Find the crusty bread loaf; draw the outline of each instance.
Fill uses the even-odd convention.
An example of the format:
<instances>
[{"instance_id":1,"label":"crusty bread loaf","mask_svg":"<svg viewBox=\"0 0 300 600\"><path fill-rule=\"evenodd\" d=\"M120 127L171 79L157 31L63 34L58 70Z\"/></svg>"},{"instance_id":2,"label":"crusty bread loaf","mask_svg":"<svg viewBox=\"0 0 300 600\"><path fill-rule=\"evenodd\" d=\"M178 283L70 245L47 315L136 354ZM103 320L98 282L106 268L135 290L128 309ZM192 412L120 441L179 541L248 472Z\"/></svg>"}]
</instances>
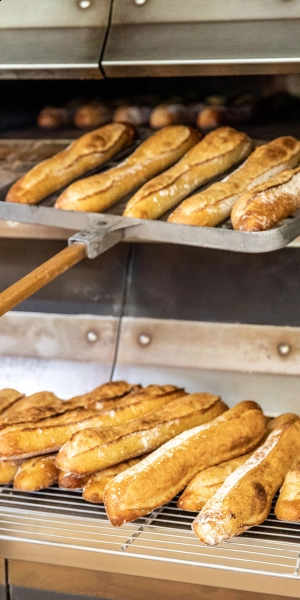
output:
<instances>
[{"instance_id":1,"label":"crusty bread loaf","mask_svg":"<svg viewBox=\"0 0 300 600\"><path fill-rule=\"evenodd\" d=\"M99 127L111 122L113 114L113 110L110 106L105 104L102 102L95 100L78 108L74 116L74 123L76 127L81 128L94 128Z\"/></svg>"},{"instance_id":2,"label":"crusty bread loaf","mask_svg":"<svg viewBox=\"0 0 300 600\"><path fill-rule=\"evenodd\" d=\"M174 399L184 394L183 390L174 386L153 386L132 394L130 402L126 397L114 401L114 407L107 410L98 411L94 409L79 408L67 411L61 414L32 423L25 423L18 425L10 425L0 431L0 457L6 459L26 458L56 451L78 431L89 428L116 425L138 418L160 407Z\"/></svg>"},{"instance_id":3,"label":"crusty bread loaf","mask_svg":"<svg viewBox=\"0 0 300 600\"><path fill-rule=\"evenodd\" d=\"M123 462L103 470L95 473L88 476L88 480L83 490L83 498L87 501L93 503L104 503L104 490L107 484L118 474L124 471L138 463L146 455L141 455L143 456L132 459Z\"/></svg>"},{"instance_id":4,"label":"crusty bread loaf","mask_svg":"<svg viewBox=\"0 0 300 600\"><path fill-rule=\"evenodd\" d=\"M73 408L79 407L94 408L100 411L109 405L107 403L115 400L119 400L126 397L131 398L133 393L141 391L141 385L131 384L125 381L111 381L101 385L90 392L79 396L74 397L67 401L67 405ZM112 402L111 407L115 404Z\"/></svg>"},{"instance_id":5,"label":"crusty bread loaf","mask_svg":"<svg viewBox=\"0 0 300 600\"><path fill-rule=\"evenodd\" d=\"M36 204L44 198L72 181L86 172L104 163L125 146L131 143L134 137L134 130L130 125L113 123L86 134L73 142L64 150L37 165L19 179L10 189L6 197L6 201L27 204Z\"/></svg>"},{"instance_id":6,"label":"crusty bread loaf","mask_svg":"<svg viewBox=\"0 0 300 600\"><path fill-rule=\"evenodd\" d=\"M188 511L193 511L197 512L201 510L206 503L217 491L225 481L229 475L235 471L239 467L250 457L252 453L248 453L244 455L219 464L202 471L195 476L188 485L178 500L177 504L179 508Z\"/></svg>"},{"instance_id":7,"label":"crusty bread loaf","mask_svg":"<svg viewBox=\"0 0 300 600\"><path fill-rule=\"evenodd\" d=\"M22 398L24 397L24 394L22 394L16 390L12 389L4 389L0 390L0 414L1 416L5 414L5 412Z\"/></svg>"},{"instance_id":8,"label":"crusty bread loaf","mask_svg":"<svg viewBox=\"0 0 300 600\"><path fill-rule=\"evenodd\" d=\"M237 163L246 158L252 148L252 144L247 135L229 127L222 127L209 134L193 148L173 167L145 184L128 202L124 212L124 216L147 219L156 219L172 208L196 189L214 177L223 173Z\"/></svg>"},{"instance_id":9,"label":"crusty bread loaf","mask_svg":"<svg viewBox=\"0 0 300 600\"><path fill-rule=\"evenodd\" d=\"M8 484L12 482L17 471L21 463L21 461L4 461L0 460L0 483L1 485Z\"/></svg>"},{"instance_id":10,"label":"crusty bread loaf","mask_svg":"<svg viewBox=\"0 0 300 600\"><path fill-rule=\"evenodd\" d=\"M19 490L30 491L35 491L49 487L58 481L58 470L55 464L56 455L52 455L36 457L22 462L18 469L14 479L14 488Z\"/></svg>"},{"instance_id":11,"label":"crusty bread loaf","mask_svg":"<svg viewBox=\"0 0 300 600\"><path fill-rule=\"evenodd\" d=\"M252 189L257 185L262 184L282 171L296 166L300 160L300 143L297 139L290 136L283 136L256 148L244 163L236 170L223 180L212 185L203 191L192 196L179 205L167 220L171 222L202 226L214 226L228 218L234 205L239 199L242 193Z\"/></svg>"},{"instance_id":12,"label":"crusty bread loaf","mask_svg":"<svg viewBox=\"0 0 300 600\"><path fill-rule=\"evenodd\" d=\"M154 129L159 129L163 127L177 124L186 125L194 125L196 122L197 115L200 109L200 103L185 104L178 102L168 102L157 105L152 111L150 117L150 127Z\"/></svg>"},{"instance_id":13,"label":"crusty bread loaf","mask_svg":"<svg viewBox=\"0 0 300 600\"><path fill-rule=\"evenodd\" d=\"M300 522L300 463L298 459L296 462L286 475L277 501L275 507L275 515L277 519L285 521Z\"/></svg>"},{"instance_id":14,"label":"crusty bread loaf","mask_svg":"<svg viewBox=\"0 0 300 600\"><path fill-rule=\"evenodd\" d=\"M60 488L71 489L83 489L90 477L90 473L89 475L85 475L77 476L72 473L69 472L59 471L58 476L58 485Z\"/></svg>"},{"instance_id":15,"label":"crusty bread loaf","mask_svg":"<svg viewBox=\"0 0 300 600\"><path fill-rule=\"evenodd\" d=\"M113 117L114 122L128 123L136 127L145 126L149 124L149 120L150 116L152 110L150 106L142 105L121 105L115 110Z\"/></svg>"},{"instance_id":16,"label":"crusty bread loaf","mask_svg":"<svg viewBox=\"0 0 300 600\"><path fill-rule=\"evenodd\" d=\"M179 160L199 139L200 133L188 127L179 125L164 128L151 136L138 147L127 159L117 166L103 173L76 182L69 186L58 198L55 205L59 209L98 212L105 210L127 194L131 192L147 181Z\"/></svg>"},{"instance_id":17,"label":"crusty bread loaf","mask_svg":"<svg viewBox=\"0 0 300 600\"><path fill-rule=\"evenodd\" d=\"M288 216L300 207L300 167L293 170L287 170L269 180L267 183L257 186L250 191L243 194L239 199L234 206L231 214L231 218L234 229L242 231L249 231L254 232L267 230Z\"/></svg>"},{"instance_id":18,"label":"crusty bread loaf","mask_svg":"<svg viewBox=\"0 0 300 600\"><path fill-rule=\"evenodd\" d=\"M190 482L199 471L219 463L236 457L253 449L263 437L266 431L266 420L260 408L254 401L243 401L209 423L185 431L163 445L135 466L120 474L105 487L104 500L107 513L112 524L118 526L142 516L169 501Z\"/></svg>"},{"instance_id":19,"label":"crusty bread loaf","mask_svg":"<svg viewBox=\"0 0 300 600\"><path fill-rule=\"evenodd\" d=\"M193 524L193 529L200 540L207 545L214 545L222 542L245 531L250 527L262 523L268 516L273 498L278 489L282 484L287 473L300 450L300 422L299 418L288 415L285 422L271 433L266 440L243 465L232 473L218 491L205 505Z\"/></svg>"},{"instance_id":20,"label":"crusty bread loaf","mask_svg":"<svg viewBox=\"0 0 300 600\"><path fill-rule=\"evenodd\" d=\"M93 472L106 468L153 450L173 437L185 430L212 420L228 408L218 397L207 393L190 395L174 400L163 407L142 418L118 427L112 427L105 429L89 429L84 432L79 432L70 439L61 449L57 457L57 464L60 469L78 474Z\"/></svg>"}]
</instances>

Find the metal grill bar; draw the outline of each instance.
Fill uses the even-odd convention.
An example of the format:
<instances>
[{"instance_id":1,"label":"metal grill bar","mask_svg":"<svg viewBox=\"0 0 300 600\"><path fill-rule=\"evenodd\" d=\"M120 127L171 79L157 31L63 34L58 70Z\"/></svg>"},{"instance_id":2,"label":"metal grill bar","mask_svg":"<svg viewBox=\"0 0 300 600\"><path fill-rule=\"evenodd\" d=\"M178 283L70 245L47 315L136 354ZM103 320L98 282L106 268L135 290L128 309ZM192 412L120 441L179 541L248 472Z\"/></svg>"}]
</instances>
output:
<instances>
[{"instance_id":1,"label":"metal grill bar","mask_svg":"<svg viewBox=\"0 0 300 600\"><path fill-rule=\"evenodd\" d=\"M271 514L263 524L215 548L205 546L198 541L190 528L196 513L185 513L176 506L176 499L147 516L119 529L113 528L107 519L103 505L90 505L83 500L80 492L61 490L55 487L35 493L18 492L9 487L2 487L0 491L0 539L26 542L74 549L92 552L127 556L167 562L177 564L198 566L299 579L300 553L300 524L277 522L273 514L274 502Z\"/></svg>"}]
</instances>

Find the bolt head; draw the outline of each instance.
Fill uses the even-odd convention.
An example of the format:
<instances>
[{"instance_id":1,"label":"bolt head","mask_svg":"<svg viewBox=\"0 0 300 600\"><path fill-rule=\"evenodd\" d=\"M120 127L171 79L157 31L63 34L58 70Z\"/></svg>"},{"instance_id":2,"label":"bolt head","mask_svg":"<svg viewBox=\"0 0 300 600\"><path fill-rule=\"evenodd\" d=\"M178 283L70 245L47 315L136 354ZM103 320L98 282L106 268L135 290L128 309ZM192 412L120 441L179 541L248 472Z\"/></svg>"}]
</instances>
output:
<instances>
[{"instance_id":1,"label":"bolt head","mask_svg":"<svg viewBox=\"0 0 300 600\"><path fill-rule=\"evenodd\" d=\"M99 337L98 333L94 331L90 330L92 331L88 331L86 335L87 341L90 343L94 343L98 341Z\"/></svg>"},{"instance_id":2,"label":"bolt head","mask_svg":"<svg viewBox=\"0 0 300 600\"><path fill-rule=\"evenodd\" d=\"M148 346L151 342L151 337L147 334L141 334L138 340L140 345L144 346Z\"/></svg>"},{"instance_id":3,"label":"bolt head","mask_svg":"<svg viewBox=\"0 0 300 600\"><path fill-rule=\"evenodd\" d=\"M87 9L91 6L92 2L92 0L79 0L78 3L79 8L83 9Z\"/></svg>"},{"instance_id":4,"label":"bolt head","mask_svg":"<svg viewBox=\"0 0 300 600\"><path fill-rule=\"evenodd\" d=\"M284 343L280 343L277 348L278 352L281 356L288 356L290 353L292 349L290 344L283 342Z\"/></svg>"},{"instance_id":5,"label":"bolt head","mask_svg":"<svg viewBox=\"0 0 300 600\"><path fill-rule=\"evenodd\" d=\"M141 5L145 4L147 0L134 0L134 3L137 5Z\"/></svg>"}]
</instances>

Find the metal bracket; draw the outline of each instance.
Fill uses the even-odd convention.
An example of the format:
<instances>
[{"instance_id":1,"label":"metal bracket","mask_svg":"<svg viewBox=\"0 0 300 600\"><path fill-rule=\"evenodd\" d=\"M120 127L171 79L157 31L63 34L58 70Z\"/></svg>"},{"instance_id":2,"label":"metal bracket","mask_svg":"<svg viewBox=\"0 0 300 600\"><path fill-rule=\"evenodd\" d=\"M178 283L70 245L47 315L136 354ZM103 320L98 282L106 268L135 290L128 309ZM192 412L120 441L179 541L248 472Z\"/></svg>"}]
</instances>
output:
<instances>
[{"instance_id":1,"label":"metal bracket","mask_svg":"<svg viewBox=\"0 0 300 600\"><path fill-rule=\"evenodd\" d=\"M121 218L113 224L104 220L98 222L90 229L85 229L75 234L68 239L68 245L77 244L86 244L86 249L87 257L92 259L114 246L124 239L124 231L129 227L136 226L138 222L129 223L126 218Z\"/></svg>"}]
</instances>

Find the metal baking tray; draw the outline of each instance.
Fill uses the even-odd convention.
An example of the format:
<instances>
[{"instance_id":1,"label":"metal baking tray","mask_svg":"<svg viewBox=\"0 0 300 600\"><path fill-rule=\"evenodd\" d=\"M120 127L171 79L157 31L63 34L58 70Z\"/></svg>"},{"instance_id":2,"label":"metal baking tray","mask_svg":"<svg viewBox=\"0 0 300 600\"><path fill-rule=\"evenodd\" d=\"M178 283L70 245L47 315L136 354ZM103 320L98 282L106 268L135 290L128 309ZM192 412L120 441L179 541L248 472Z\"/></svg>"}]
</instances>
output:
<instances>
[{"instance_id":1,"label":"metal baking tray","mask_svg":"<svg viewBox=\"0 0 300 600\"><path fill-rule=\"evenodd\" d=\"M53 210L53 205L59 193L53 194L36 206L21 205L4 202L6 193L11 184L37 162L66 147L68 140L0 140L0 220L9 221L13 226L17 222L68 230L79 231L92 228L100 223L104 227L109 231L119 231L123 234L118 237L118 241L176 244L241 252L258 253L273 251L287 246L300 235L300 209L269 231L255 233L234 231L229 220L214 228L176 224L166 222L167 215L158 221L133 219L122 216L125 205L129 197L125 197L105 213L89 213ZM120 152L115 158L96 170L90 171L89 175L96 172L100 172L115 166L133 151L137 145L149 135L149 130L142 129L134 146Z\"/></svg>"}]
</instances>

